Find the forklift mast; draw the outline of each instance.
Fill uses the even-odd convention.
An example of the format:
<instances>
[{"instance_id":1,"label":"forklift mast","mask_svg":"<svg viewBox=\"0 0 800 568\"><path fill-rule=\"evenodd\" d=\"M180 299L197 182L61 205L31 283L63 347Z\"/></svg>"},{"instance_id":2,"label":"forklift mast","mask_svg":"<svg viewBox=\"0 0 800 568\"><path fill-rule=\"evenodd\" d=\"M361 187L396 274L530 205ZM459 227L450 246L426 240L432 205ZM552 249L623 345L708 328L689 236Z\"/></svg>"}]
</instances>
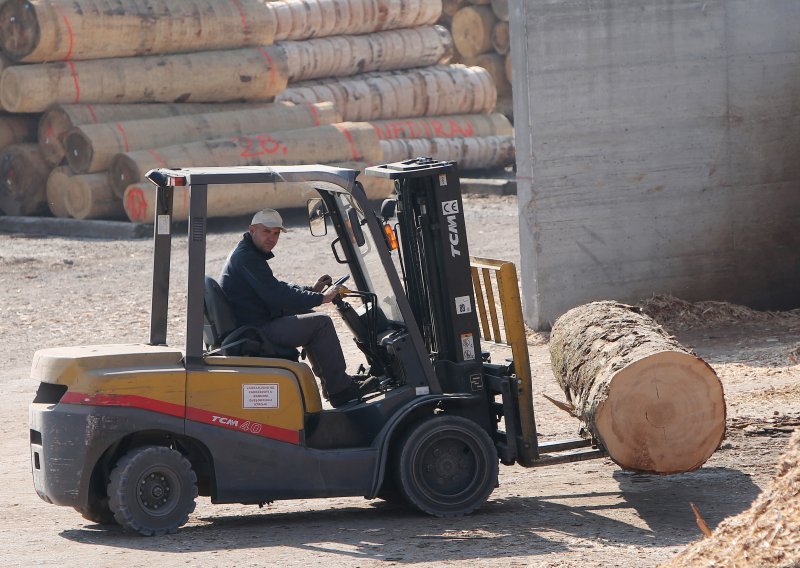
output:
<instances>
[{"instance_id":1,"label":"forklift mast","mask_svg":"<svg viewBox=\"0 0 800 568\"><path fill-rule=\"evenodd\" d=\"M413 160L368 168L366 173L395 180L402 269L406 293L441 385L445 392L481 392L484 387L483 383L479 320L475 305L459 177L455 162L442 162L429 158L418 158Z\"/></svg>"}]
</instances>

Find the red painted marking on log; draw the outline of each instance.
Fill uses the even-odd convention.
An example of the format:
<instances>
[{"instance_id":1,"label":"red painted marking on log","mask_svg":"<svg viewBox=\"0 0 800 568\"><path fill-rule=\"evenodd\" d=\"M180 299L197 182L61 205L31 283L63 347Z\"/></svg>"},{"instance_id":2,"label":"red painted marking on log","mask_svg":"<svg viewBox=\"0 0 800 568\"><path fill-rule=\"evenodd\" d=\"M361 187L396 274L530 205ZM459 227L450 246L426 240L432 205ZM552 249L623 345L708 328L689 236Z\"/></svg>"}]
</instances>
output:
<instances>
[{"instance_id":1,"label":"red painted marking on log","mask_svg":"<svg viewBox=\"0 0 800 568\"><path fill-rule=\"evenodd\" d=\"M355 161L358 161L359 157L360 157L355 144L353 137L349 131L338 124L333 125L341 131L347 139L350 145L351 149L352 156Z\"/></svg>"},{"instance_id":2,"label":"red painted marking on log","mask_svg":"<svg viewBox=\"0 0 800 568\"><path fill-rule=\"evenodd\" d=\"M150 153L153 158L157 160L157 161L161 167L167 167L166 163L161 156L152 149L150 149L146 150Z\"/></svg>"},{"instance_id":3,"label":"red painted marking on log","mask_svg":"<svg viewBox=\"0 0 800 568\"><path fill-rule=\"evenodd\" d=\"M245 43L249 43L249 37L250 33L246 15L244 10L239 0L232 0L232 2L237 10L238 10L241 18L243 30L243 38Z\"/></svg>"},{"instance_id":4,"label":"red painted marking on log","mask_svg":"<svg viewBox=\"0 0 800 568\"><path fill-rule=\"evenodd\" d=\"M91 104L86 104L86 106L90 113L92 117L92 119L94 123L98 123L98 121L97 116L93 107Z\"/></svg>"},{"instance_id":5,"label":"red painted marking on log","mask_svg":"<svg viewBox=\"0 0 800 568\"><path fill-rule=\"evenodd\" d=\"M74 62L68 60L67 63L70 67L76 92L75 98L73 102L77 104L80 100L80 88L78 79L77 74L75 68Z\"/></svg>"},{"instance_id":6,"label":"red painted marking on log","mask_svg":"<svg viewBox=\"0 0 800 568\"><path fill-rule=\"evenodd\" d=\"M122 123L117 122L116 124L115 122L116 127L122 135L123 136L124 148L126 152L129 151L129 145L127 135L124 128L121 124Z\"/></svg>"},{"instance_id":7,"label":"red painted marking on log","mask_svg":"<svg viewBox=\"0 0 800 568\"><path fill-rule=\"evenodd\" d=\"M311 112L313 116L314 123L315 127L320 125L320 121L317 109L314 103L307 103L306 107L307 106Z\"/></svg>"},{"instance_id":8,"label":"red painted marking on log","mask_svg":"<svg viewBox=\"0 0 800 568\"><path fill-rule=\"evenodd\" d=\"M141 222L145 220L147 209L147 203L142 189L138 187L134 187L129 191L127 193L126 198L125 209L131 220Z\"/></svg>"},{"instance_id":9,"label":"red painted marking on log","mask_svg":"<svg viewBox=\"0 0 800 568\"><path fill-rule=\"evenodd\" d=\"M274 85L276 74L275 66L272 59L266 51L261 47L257 48L263 56L267 61L270 68L270 88Z\"/></svg>"},{"instance_id":10,"label":"red painted marking on log","mask_svg":"<svg viewBox=\"0 0 800 568\"><path fill-rule=\"evenodd\" d=\"M62 11L57 5L53 5L54 9L61 17L65 23L68 34L68 38L69 44L67 53L63 59L63 61L68 61L71 57L73 49L74 35L69 21Z\"/></svg>"}]
</instances>

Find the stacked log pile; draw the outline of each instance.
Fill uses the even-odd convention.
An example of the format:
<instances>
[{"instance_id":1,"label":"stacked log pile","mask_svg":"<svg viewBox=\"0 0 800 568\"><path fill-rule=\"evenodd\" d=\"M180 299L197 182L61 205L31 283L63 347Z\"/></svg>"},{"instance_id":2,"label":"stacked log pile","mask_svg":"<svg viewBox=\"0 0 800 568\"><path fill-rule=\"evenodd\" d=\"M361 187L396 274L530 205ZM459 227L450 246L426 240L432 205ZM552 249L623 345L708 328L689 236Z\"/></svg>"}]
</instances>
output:
<instances>
[{"instance_id":1,"label":"stacked log pile","mask_svg":"<svg viewBox=\"0 0 800 568\"><path fill-rule=\"evenodd\" d=\"M511 83L511 62L508 0L444 0L442 14L439 23L451 30L456 52L454 60L470 65L483 67L489 72L495 84L498 95L497 110L513 120L512 90Z\"/></svg>"},{"instance_id":2,"label":"stacked log pile","mask_svg":"<svg viewBox=\"0 0 800 568\"><path fill-rule=\"evenodd\" d=\"M513 128L505 116L493 112L497 102L497 84L487 66L451 63L455 50L451 31L436 24L442 14L441 0L410 3L400 0L29 0L0 1L0 53L4 54L0 84L0 214L119 219L148 222L150 192L143 180L149 168L319 163L363 167L422 154L456 160L469 169L504 167L514 163ZM259 207L243 188L232 188L210 201L209 216L243 214ZM268 203L301 206L307 195L299 188L286 188L288 200L278 196L273 188L262 188ZM391 184L361 177L370 197L380 198L391 192Z\"/></svg>"}]
</instances>

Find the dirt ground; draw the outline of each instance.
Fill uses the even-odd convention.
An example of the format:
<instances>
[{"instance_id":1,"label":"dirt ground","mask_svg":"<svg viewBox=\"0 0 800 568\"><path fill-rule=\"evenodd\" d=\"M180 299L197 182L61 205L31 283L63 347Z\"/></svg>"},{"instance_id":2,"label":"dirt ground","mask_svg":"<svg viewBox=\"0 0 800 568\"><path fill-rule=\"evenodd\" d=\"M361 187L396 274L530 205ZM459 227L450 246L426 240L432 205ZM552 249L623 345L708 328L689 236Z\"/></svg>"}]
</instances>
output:
<instances>
[{"instance_id":1,"label":"dirt ground","mask_svg":"<svg viewBox=\"0 0 800 568\"><path fill-rule=\"evenodd\" d=\"M0 566L149 566L153 564L199 566L327 565L332 566L451 565L471 562L484 566L654 566L700 536L688 502L695 502L710 527L748 507L768 481L793 428L800 426L800 315L757 317L710 328L696 326L676 335L714 367L724 384L728 408L728 435L722 447L699 471L667 477L626 474L608 459L536 469L501 466L500 485L485 506L472 516L453 520L431 519L382 502L353 498L277 502L265 507L213 504L201 497L188 525L172 536L147 539L89 523L72 509L45 504L36 496L31 481L27 409L37 386L28 376L34 350L51 346L148 341L151 252L150 239L117 241L0 234L0 317L3 347L0 451ZM519 261L516 200L512 197L466 198L470 254ZM300 212L290 212L287 219L296 229L283 236L276 250L275 271L291 280L312 283L322 271L337 276L342 272L331 260L328 245L307 235ZM542 393L562 399L551 372L545 334L530 334L536 413L542 440L562 439L577 434L578 423L541 397ZM184 321L182 313L186 236L174 238L173 269L169 344L182 346ZM247 224L244 219L210 222L208 272L216 275ZM342 328L340 332L353 370L360 360Z\"/></svg>"}]
</instances>

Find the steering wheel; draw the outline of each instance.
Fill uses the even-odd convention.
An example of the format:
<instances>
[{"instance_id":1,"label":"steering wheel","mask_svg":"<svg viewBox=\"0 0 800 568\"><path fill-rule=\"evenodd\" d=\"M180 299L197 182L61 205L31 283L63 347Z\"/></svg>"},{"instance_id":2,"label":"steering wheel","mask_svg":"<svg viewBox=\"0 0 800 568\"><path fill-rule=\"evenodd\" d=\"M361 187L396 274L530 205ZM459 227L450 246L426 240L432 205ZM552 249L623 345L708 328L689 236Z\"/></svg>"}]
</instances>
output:
<instances>
[{"instance_id":1,"label":"steering wheel","mask_svg":"<svg viewBox=\"0 0 800 568\"><path fill-rule=\"evenodd\" d=\"M333 287L339 286L349 279L350 275L345 275L340 277L331 284L332 288Z\"/></svg>"}]
</instances>

